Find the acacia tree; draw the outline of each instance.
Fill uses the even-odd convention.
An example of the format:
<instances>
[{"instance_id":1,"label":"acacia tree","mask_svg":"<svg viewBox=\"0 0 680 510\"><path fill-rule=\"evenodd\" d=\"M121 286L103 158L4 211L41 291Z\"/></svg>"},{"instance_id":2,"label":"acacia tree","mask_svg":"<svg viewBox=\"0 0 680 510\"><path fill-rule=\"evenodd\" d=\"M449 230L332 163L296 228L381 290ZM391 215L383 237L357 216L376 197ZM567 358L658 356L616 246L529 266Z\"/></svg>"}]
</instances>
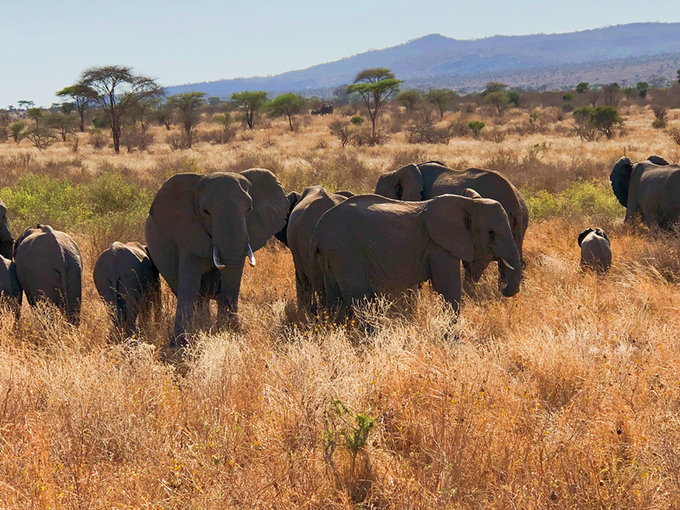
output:
<instances>
[{"instance_id":1,"label":"acacia tree","mask_svg":"<svg viewBox=\"0 0 680 510\"><path fill-rule=\"evenodd\" d=\"M293 132L294 128L292 121L293 115L299 114L305 106L306 102L305 98L295 93L284 93L273 99L268 105L271 115L275 117L287 117L290 129Z\"/></svg>"},{"instance_id":2,"label":"acacia tree","mask_svg":"<svg viewBox=\"0 0 680 510\"><path fill-rule=\"evenodd\" d=\"M153 78L133 74L132 68L121 66L105 66L88 69L82 73L81 79L77 85L88 88L92 93L94 102L99 105L108 117L112 133L115 154L120 153L121 128L123 115L139 102L149 98L162 96L163 91Z\"/></svg>"},{"instance_id":3,"label":"acacia tree","mask_svg":"<svg viewBox=\"0 0 680 510\"><path fill-rule=\"evenodd\" d=\"M426 101L438 109L440 116L440 121L443 117L443 114L448 108L453 100L457 96L456 92L450 89L432 89L431 87L425 95Z\"/></svg>"},{"instance_id":4,"label":"acacia tree","mask_svg":"<svg viewBox=\"0 0 680 510\"><path fill-rule=\"evenodd\" d=\"M71 99L71 103L79 116L79 128L80 132L85 132L85 117L87 112L95 99L95 96L90 88L79 84L75 84L64 88L56 93L57 96L62 97L67 97Z\"/></svg>"},{"instance_id":5,"label":"acacia tree","mask_svg":"<svg viewBox=\"0 0 680 510\"><path fill-rule=\"evenodd\" d=\"M369 68L358 73L355 78L354 83L347 86L346 91L350 94L359 94L367 107L369 117L372 124L371 139L372 143L377 143L376 130L376 121L381 108L393 95L399 92L399 86L403 81L395 78L394 74L387 68Z\"/></svg>"},{"instance_id":6,"label":"acacia tree","mask_svg":"<svg viewBox=\"0 0 680 510\"><path fill-rule=\"evenodd\" d=\"M249 128L253 130L256 113L263 107L267 100L267 92L263 91L244 91L231 94L231 98L235 105L244 114L244 118Z\"/></svg>"},{"instance_id":7,"label":"acacia tree","mask_svg":"<svg viewBox=\"0 0 680 510\"><path fill-rule=\"evenodd\" d=\"M172 96L168 98L167 102L177 113L181 124L184 130L186 137L186 147L191 149L194 130L200 119L200 109L205 103L204 97L206 93L200 92L189 92Z\"/></svg>"}]
</instances>

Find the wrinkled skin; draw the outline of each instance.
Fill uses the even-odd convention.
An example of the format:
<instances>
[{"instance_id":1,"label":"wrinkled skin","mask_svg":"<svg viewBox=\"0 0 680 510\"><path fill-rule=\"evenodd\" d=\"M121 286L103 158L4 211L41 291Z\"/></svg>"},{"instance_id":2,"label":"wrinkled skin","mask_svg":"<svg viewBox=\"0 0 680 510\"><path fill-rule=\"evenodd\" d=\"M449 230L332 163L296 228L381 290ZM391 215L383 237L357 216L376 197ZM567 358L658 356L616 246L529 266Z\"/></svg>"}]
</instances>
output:
<instances>
[{"instance_id":1,"label":"wrinkled skin","mask_svg":"<svg viewBox=\"0 0 680 510\"><path fill-rule=\"evenodd\" d=\"M610 268L612 259L611 247L609 238L605 231L599 228L589 228L582 231L578 237L578 243L581 248L580 266L582 270L592 270L604 273L608 272Z\"/></svg>"},{"instance_id":2,"label":"wrinkled skin","mask_svg":"<svg viewBox=\"0 0 680 510\"><path fill-rule=\"evenodd\" d=\"M234 320L237 309L242 273L249 245L253 252L262 247L270 237L284 226L289 210L289 203L283 190L275 176L266 169L252 169L237 173L216 173L204 176L196 174L179 174L166 181L156 195L145 224L145 232L148 250L159 271L178 298L172 347L185 343L188 326L193 324L196 307L211 299L218 300L218 325L223 326Z\"/></svg>"},{"instance_id":3,"label":"wrinkled skin","mask_svg":"<svg viewBox=\"0 0 680 510\"><path fill-rule=\"evenodd\" d=\"M343 202L349 197L353 196L352 192L344 191L336 193L330 193L321 186L310 186L304 190L302 194L292 192L288 195L292 208L286 226L276 237L288 246L291 251L295 267L297 300L298 309L312 315L316 314L316 309L312 284L312 265L310 249L310 241L318 220L328 210L338 204Z\"/></svg>"},{"instance_id":4,"label":"wrinkled skin","mask_svg":"<svg viewBox=\"0 0 680 510\"><path fill-rule=\"evenodd\" d=\"M630 223L639 215L644 223L649 226L657 226L666 230L672 230L680 220L680 165L670 165L664 159L657 156L650 156L647 160L634 164L626 157L619 158L610 175L610 179L615 196L626 209L625 222Z\"/></svg>"},{"instance_id":5,"label":"wrinkled skin","mask_svg":"<svg viewBox=\"0 0 680 510\"><path fill-rule=\"evenodd\" d=\"M13 253L14 239L12 235L7 217L7 210L4 202L0 199L0 255L8 259L13 259Z\"/></svg>"},{"instance_id":6,"label":"wrinkled skin","mask_svg":"<svg viewBox=\"0 0 680 510\"><path fill-rule=\"evenodd\" d=\"M0 255L0 303L7 306L14 311L17 321L19 318L23 292L16 273L16 266L15 262Z\"/></svg>"},{"instance_id":7,"label":"wrinkled skin","mask_svg":"<svg viewBox=\"0 0 680 510\"><path fill-rule=\"evenodd\" d=\"M27 228L16 242L14 249L17 277L30 305L35 306L39 300L46 299L60 308L70 323L77 326L80 320L82 285L82 259L79 248L70 236L49 226L39 225L35 228Z\"/></svg>"},{"instance_id":8,"label":"wrinkled skin","mask_svg":"<svg viewBox=\"0 0 680 510\"><path fill-rule=\"evenodd\" d=\"M507 213L512 233L524 268L523 251L523 242L529 219L528 207L518 190L500 173L490 170L471 168L462 171L449 169L441 163L434 161L424 163L407 165L395 171L384 174L378 179L375 190L376 194L399 200L411 201L428 200L444 194L463 195L465 188L472 188L483 197L498 201ZM477 260L473 263L464 262L466 277L477 283L492 259L487 257ZM499 265L500 282L506 281L505 266Z\"/></svg>"},{"instance_id":9,"label":"wrinkled skin","mask_svg":"<svg viewBox=\"0 0 680 510\"><path fill-rule=\"evenodd\" d=\"M110 309L115 326L127 337L132 336L135 332L136 319L140 313L142 322L148 322L153 312L157 321L160 317L161 307L160 280L158 270L153 263L145 247L139 243L134 242L126 243L115 242L100 254L93 269L93 277L98 293Z\"/></svg>"},{"instance_id":10,"label":"wrinkled skin","mask_svg":"<svg viewBox=\"0 0 680 510\"><path fill-rule=\"evenodd\" d=\"M319 221L312 236L311 247L313 257L313 287L331 307L339 303L342 310L355 301L379 293L396 294L430 280L434 289L443 295L458 313L461 296L460 260L473 263L478 258L504 259L514 269L508 272L507 284L502 290L505 297L518 293L522 272L519 256L504 209L498 202L483 198L443 195L432 200L417 202L405 202L374 195L365 195L351 198L327 211Z\"/></svg>"}]
</instances>

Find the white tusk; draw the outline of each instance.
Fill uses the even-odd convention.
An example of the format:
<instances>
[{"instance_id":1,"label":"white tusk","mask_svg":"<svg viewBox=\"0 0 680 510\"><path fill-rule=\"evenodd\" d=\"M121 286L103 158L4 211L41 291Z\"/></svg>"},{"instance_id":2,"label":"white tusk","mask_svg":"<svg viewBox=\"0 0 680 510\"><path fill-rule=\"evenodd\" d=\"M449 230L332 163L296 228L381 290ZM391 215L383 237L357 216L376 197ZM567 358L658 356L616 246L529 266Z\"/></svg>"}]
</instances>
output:
<instances>
[{"instance_id":1,"label":"white tusk","mask_svg":"<svg viewBox=\"0 0 680 510\"><path fill-rule=\"evenodd\" d=\"M212 254L213 262L215 266L218 270L222 270L227 266L223 264L222 265L219 259L217 249L215 245L213 245L213 249Z\"/></svg>"},{"instance_id":2,"label":"white tusk","mask_svg":"<svg viewBox=\"0 0 680 510\"><path fill-rule=\"evenodd\" d=\"M509 270L514 271L515 269L512 265L508 263L506 259L502 258L501 259L502 262Z\"/></svg>"},{"instance_id":3,"label":"white tusk","mask_svg":"<svg viewBox=\"0 0 680 510\"><path fill-rule=\"evenodd\" d=\"M248 242L247 249L247 255L249 260L249 264L253 267L257 266L256 265L255 257L250 244Z\"/></svg>"}]
</instances>

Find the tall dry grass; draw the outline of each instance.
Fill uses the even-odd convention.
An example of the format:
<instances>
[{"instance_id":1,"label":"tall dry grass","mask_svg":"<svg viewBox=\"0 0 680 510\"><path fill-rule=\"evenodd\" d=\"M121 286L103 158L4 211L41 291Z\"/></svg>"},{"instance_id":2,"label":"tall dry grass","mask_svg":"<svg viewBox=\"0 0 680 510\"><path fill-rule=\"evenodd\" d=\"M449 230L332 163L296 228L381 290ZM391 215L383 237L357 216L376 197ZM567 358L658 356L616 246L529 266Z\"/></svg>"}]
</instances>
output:
<instances>
[{"instance_id":1,"label":"tall dry grass","mask_svg":"<svg viewBox=\"0 0 680 510\"><path fill-rule=\"evenodd\" d=\"M370 191L379 172L414 160L440 159L452 166L495 166L524 188L562 198L564 206L529 226L524 248L528 264L520 294L507 300L499 295L492 269L465 299L459 321L452 325L450 309L426 287L408 317L393 312L383 300L360 311L379 327L372 336L324 318L307 324L296 320L293 267L289 253L274 241L258 256L258 268L246 270L241 293L242 332L204 332L192 345L183 364L163 363L158 354L172 326L174 298L165 288L163 319L137 341L114 344L107 342L110 324L90 277L96 254L95 244L113 241L88 232L74 232L85 255L83 323L74 329L47 307L24 310L16 326L10 313L0 314L0 498L6 508L291 508L304 507L485 508L670 508L680 500L680 315L679 303L680 248L677 238L621 224L623 209L575 207L573 184L584 178L605 190L610 166L624 151L634 160L656 153L677 161L678 152L651 127L651 112L628 118L626 135L609 141L580 143L577 138L550 134L507 135L504 142L455 138L447 145L408 146L397 134L384 146L340 149L327 133L327 119L315 119L292 135L279 123L223 147L199 143L194 150L175 152L157 142L149 152L118 155L83 147L76 156L58 145L42 153L26 147L0 146L0 164L6 169L4 187L30 172L86 183L112 169L151 191L172 173L264 166L274 170L288 189L319 182L331 187ZM604 277L578 271L577 232L594 222L609 230L614 258L611 274Z\"/></svg>"}]
</instances>

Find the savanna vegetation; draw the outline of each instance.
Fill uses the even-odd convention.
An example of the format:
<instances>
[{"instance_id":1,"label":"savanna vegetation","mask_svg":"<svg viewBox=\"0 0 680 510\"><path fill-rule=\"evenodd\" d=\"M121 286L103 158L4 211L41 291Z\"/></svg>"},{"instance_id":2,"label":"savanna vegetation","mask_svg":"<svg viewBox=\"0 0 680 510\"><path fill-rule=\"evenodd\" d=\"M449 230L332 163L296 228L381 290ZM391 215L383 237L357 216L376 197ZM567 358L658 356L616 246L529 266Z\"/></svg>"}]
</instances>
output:
<instances>
[{"instance_id":1,"label":"savanna vegetation","mask_svg":"<svg viewBox=\"0 0 680 510\"><path fill-rule=\"evenodd\" d=\"M680 248L677 236L622 222L624 211L610 190L608 176L615 161L624 154L635 162L656 153L673 162L680 161L680 89L636 86L633 91L580 84L574 91L527 93L492 82L484 93L466 97L434 90L397 95L398 80L383 73L377 80L359 79L346 90L356 93L386 79L396 99L376 107L340 94L334 114L316 118L305 113L316 101L285 97L268 107L266 93L236 94L232 102L195 95L162 101L152 83L126 74L144 95L127 97L116 149L113 111L91 102L85 89L64 89L65 96L88 102L32 112L33 104L0 115L0 198L6 203L14 235L40 221L72 234L82 249L85 269L81 326L69 326L53 308L24 306L18 324L10 312L0 314L0 499L6 508L283 508L306 507L343 508L670 508L680 500ZM90 276L97 255L113 241L143 240L143 225L152 197L163 182L174 173L269 168L289 191L315 184L370 193L380 173L408 163L438 159L454 169L474 166L501 171L524 193L532 216L523 249L527 264L520 293L511 299L501 297L492 267L478 285L468 288L457 324L452 324L450 309L426 287L407 314L384 299L360 306L356 314L377 326L371 336L352 323L338 325L327 314L308 320L296 313L293 263L287 249L273 239L258 254L258 267L245 269L240 301L241 329L200 333L181 362L164 362L162 354L173 325L175 298L165 286L162 319L133 339L110 342L110 321ZM576 236L588 226L605 228L612 240L613 264L608 276L580 272ZM45 118L54 115L70 119L65 137Z\"/></svg>"}]
</instances>

